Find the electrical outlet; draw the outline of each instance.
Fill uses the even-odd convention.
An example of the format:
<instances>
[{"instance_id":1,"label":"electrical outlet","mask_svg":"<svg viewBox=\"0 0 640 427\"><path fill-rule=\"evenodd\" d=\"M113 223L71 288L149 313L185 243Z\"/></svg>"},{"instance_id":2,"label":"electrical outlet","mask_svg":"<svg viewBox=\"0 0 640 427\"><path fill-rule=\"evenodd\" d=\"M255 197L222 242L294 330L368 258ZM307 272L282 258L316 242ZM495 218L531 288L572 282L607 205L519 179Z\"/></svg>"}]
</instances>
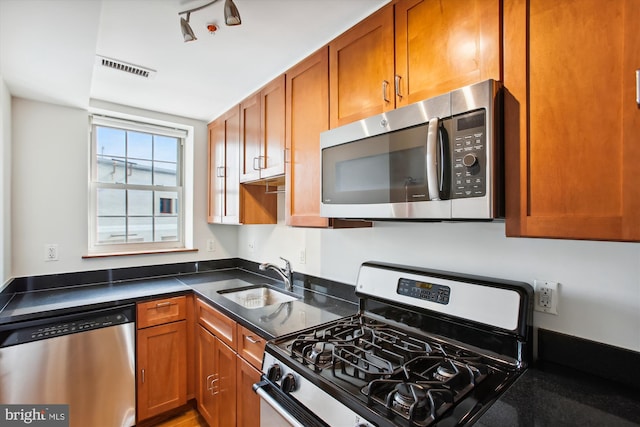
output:
<instances>
[{"instance_id":1,"label":"electrical outlet","mask_svg":"<svg viewBox=\"0 0 640 427\"><path fill-rule=\"evenodd\" d=\"M534 310L542 312L557 315L557 307L559 299L558 287L558 283L554 282L539 280L534 280L535 289L534 304Z\"/></svg>"},{"instance_id":2,"label":"electrical outlet","mask_svg":"<svg viewBox=\"0 0 640 427\"><path fill-rule=\"evenodd\" d=\"M248 244L249 253L254 253L255 251L255 247L256 245L254 240L250 240Z\"/></svg>"},{"instance_id":3,"label":"electrical outlet","mask_svg":"<svg viewBox=\"0 0 640 427\"><path fill-rule=\"evenodd\" d=\"M306 264L306 250L307 249L303 248L299 251L299 260L298 258L299 264Z\"/></svg>"},{"instance_id":4,"label":"electrical outlet","mask_svg":"<svg viewBox=\"0 0 640 427\"><path fill-rule=\"evenodd\" d=\"M46 245L45 246L45 261L57 261L58 259L58 245L56 244L48 244Z\"/></svg>"},{"instance_id":5,"label":"electrical outlet","mask_svg":"<svg viewBox=\"0 0 640 427\"><path fill-rule=\"evenodd\" d=\"M208 239L207 242L207 251L210 252L215 252L215 240L213 239Z\"/></svg>"}]
</instances>

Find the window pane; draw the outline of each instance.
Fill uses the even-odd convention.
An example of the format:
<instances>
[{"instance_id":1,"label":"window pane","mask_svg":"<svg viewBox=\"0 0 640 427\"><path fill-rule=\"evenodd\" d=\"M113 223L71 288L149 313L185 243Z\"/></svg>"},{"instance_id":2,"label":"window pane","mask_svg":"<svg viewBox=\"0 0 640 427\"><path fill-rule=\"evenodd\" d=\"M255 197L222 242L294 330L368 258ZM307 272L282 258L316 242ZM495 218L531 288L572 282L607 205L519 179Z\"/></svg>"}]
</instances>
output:
<instances>
[{"instance_id":1,"label":"window pane","mask_svg":"<svg viewBox=\"0 0 640 427\"><path fill-rule=\"evenodd\" d=\"M135 190L128 190L128 216L149 216L153 215L153 191Z\"/></svg>"},{"instance_id":2,"label":"window pane","mask_svg":"<svg viewBox=\"0 0 640 427\"><path fill-rule=\"evenodd\" d=\"M125 190L117 189L107 189L99 188L97 191L97 216L126 216L126 195Z\"/></svg>"},{"instance_id":3,"label":"window pane","mask_svg":"<svg viewBox=\"0 0 640 427\"><path fill-rule=\"evenodd\" d=\"M150 217L128 217L128 237L127 242L130 243L145 242L149 242L153 241L153 217L149 216Z\"/></svg>"},{"instance_id":4,"label":"window pane","mask_svg":"<svg viewBox=\"0 0 640 427\"><path fill-rule=\"evenodd\" d=\"M110 157L102 156L98 156L97 161L97 182L108 183L125 183L125 168L124 166L125 162L123 158Z\"/></svg>"},{"instance_id":5,"label":"window pane","mask_svg":"<svg viewBox=\"0 0 640 427\"><path fill-rule=\"evenodd\" d=\"M152 185L151 162L144 160L135 160L133 161L129 160L128 164L127 177L127 181L129 184L148 185Z\"/></svg>"},{"instance_id":6,"label":"window pane","mask_svg":"<svg viewBox=\"0 0 640 427\"><path fill-rule=\"evenodd\" d=\"M127 157L131 158L152 160L152 135L150 134L129 131L127 134Z\"/></svg>"},{"instance_id":7,"label":"window pane","mask_svg":"<svg viewBox=\"0 0 640 427\"><path fill-rule=\"evenodd\" d=\"M178 186L177 178L176 165L175 163L159 162L154 162L154 185Z\"/></svg>"},{"instance_id":8,"label":"window pane","mask_svg":"<svg viewBox=\"0 0 640 427\"><path fill-rule=\"evenodd\" d=\"M170 192L156 191L155 193L154 214L164 216L168 215L172 216L176 216L179 211L178 206L178 196L177 192Z\"/></svg>"},{"instance_id":9,"label":"window pane","mask_svg":"<svg viewBox=\"0 0 640 427\"><path fill-rule=\"evenodd\" d=\"M101 156L110 156L125 157L125 130L103 127L96 127L96 155Z\"/></svg>"},{"instance_id":10,"label":"window pane","mask_svg":"<svg viewBox=\"0 0 640 427\"><path fill-rule=\"evenodd\" d=\"M97 217L97 243L125 243L125 217Z\"/></svg>"},{"instance_id":11,"label":"window pane","mask_svg":"<svg viewBox=\"0 0 640 427\"><path fill-rule=\"evenodd\" d=\"M171 217L167 217L164 216L160 217L156 217L155 241L178 241L178 220L177 216Z\"/></svg>"},{"instance_id":12,"label":"window pane","mask_svg":"<svg viewBox=\"0 0 640 427\"><path fill-rule=\"evenodd\" d=\"M154 138L154 159L156 160L172 162L177 162L178 158L177 154L178 152L178 139L176 138L156 135Z\"/></svg>"}]
</instances>

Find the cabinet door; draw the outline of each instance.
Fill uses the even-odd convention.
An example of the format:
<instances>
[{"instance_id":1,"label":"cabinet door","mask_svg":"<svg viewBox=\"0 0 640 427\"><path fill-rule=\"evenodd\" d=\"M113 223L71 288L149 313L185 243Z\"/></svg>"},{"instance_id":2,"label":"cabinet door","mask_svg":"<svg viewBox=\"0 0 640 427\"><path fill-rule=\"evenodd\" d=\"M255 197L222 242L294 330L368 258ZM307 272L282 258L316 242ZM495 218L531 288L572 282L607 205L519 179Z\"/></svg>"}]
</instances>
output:
<instances>
[{"instance_id":1,"label":"cabinet door","mask_svg":"<svg viewBox=\"0 0 640 427\"><path fill-rule=\"evenodd\" d=\"M240 142L240 111L239 106L231 110L224 116L225 132L225 165L224 169L225 197L223 223L238 224L240 221L240 181L239 170L240 160L239 156Z\"/></svg>"},{"instance_id":2,"label":"cabinet door","mask_svg":"<svg viewBox=\"0 0 640 427\"><path fill-rule=\"evenodd\" d=\"M215 422L213 426L223 427L236 425L236 397L237 393L236 380L236 353L221 341L215 338L215 348L214 359L216 366L216 377L213 384L215 403L217 425Z\"/></svg>"},{"instance_id":3,"label":"cabinet door","mask_svg":"<svg viewBox=\"0 0 640 427\"><path fill-rule=\"evenodd\" d=\"M245 99L240 105L241 121L240 164L240 182L245 182L254 181L260 179L262 148L263 142L261 136L261 94L257 93Z\"/></svg>"},{"instance_id":4,"label":"cabinet door","mask_svg":"<svg viewBox=\"0 0 640 427\"><path fill-rule=\"evenodd\" d=\"M209 125L209 196L208 222L236 224L240 223L240 177L239 173L240 159L239 155L240 139L240 107L236 106L211 123Z\"/></svg>"},{"instance_id":5,"label":"cabinet door","mask_svg":"<svg viewBox=\"0 0 640 427\"><path fill-rule=\"evenodd\" d=\"M260 92L261 106L261 132L263 143L261 147L260 160L260 178L270 178L284 174L285 132L285 76L281 75L266 85Z\"/></svg>"},{"instance_id":6,"label":"cabinet door","mask_svg":"<svg viewBox=\"0 0 640 427\"><path fill-rule=\"evenodd\" d=\"M499 0L449 0L445 2L438 0L400 0L395 6L395 69L396 107L412 103L490 78L500 80L500 39L501 12Z\"/></svg>"},{"instance_id":7,"label":"cabinet door","mask_svg":"<svg viewBox=\"0 0 640 427\"><path fill-rule=\"evenodd\" d=\"M182 405L186 404L187 379L186 364L186 320L138 330L137 334L138 394L138 421L146 419Z\"/></svg>"},{"instance_id":8,"label":"cabinet door","mask_svg":"<svg viewBox=\"0 0 640 427\"><path fill-rule=\"evenodd\" d=\"M225 133L224 120L219 119L209 124L208 129L208 206L207 222L211 223L222 223L223 212L225 200L224 171L225 149L225 141L224 137Z\"/></svg>"},{"instance_id":9,"label":"cabinet door","mask_svg":"<svg viewBox=\"0 0 640 427\"><path fill-rule=\"evenodd\" d=\"M256 427L260 426L260 398L253 390L252 385L260 381L261 376L261 372L240 357L237 357L237 422L236 427Z\"/></svg>"},{"instance_id":10,"label":"cabinet door","mask_svg":"<svg viewBox=\"0 0 640 427\"><path fill-rule=\"evenodd\" d=\"M215 397L213 393L213 380L216 379L216 369L214 356L215 352L215 337L202 326L198 326L197 365L196 373L197 379L197 396L198 411L211 427L215 424Z\"/></svg>"},{"instance_id":11,"label":"cabinet door","mask_svg":"<svg viewBox=\"0 0 640 427\"><path fill-rule=\"evenodd\" d=\"M504 2L505 62L504 81L507 92L505 103L507 214L506 229L509 236L640 241L640 186L636 185L639 169L635 161L640 155L640 144L636 143L640 122L640 112L635 100L635 74L640 65L640 37L635 29L640 11L640 0L609 1L606 8L598 0L510 0Z\"/></svg>"},{"instance_id":12,"label":"cabinet door","mask_svg":"<svg viewBox=\"0 0 640 427\"><path fill-rule=\"evenodd\" d=\"M286 190L285 213L286 224L293 226L327 227L329 223L328 219L320 217L320 133L328 129L329 114L328 95L329 78L328 69L328 48L323 48L305 59L291 69L286 74L286 145L289 156L286 165L285 184Z\"/></svg>"},{"instance_id":13,"label":"cabinet door","mask_svg":"<svg viewBox=\"0 0 640 427\"><path fill-rule=\"evenodd\" d=\"M333 128L395 108L393 88L394 66L394 34L393 5L388 5L348 30L329 44L330 64L330 126Z\"/></svg>"}]
</instances>

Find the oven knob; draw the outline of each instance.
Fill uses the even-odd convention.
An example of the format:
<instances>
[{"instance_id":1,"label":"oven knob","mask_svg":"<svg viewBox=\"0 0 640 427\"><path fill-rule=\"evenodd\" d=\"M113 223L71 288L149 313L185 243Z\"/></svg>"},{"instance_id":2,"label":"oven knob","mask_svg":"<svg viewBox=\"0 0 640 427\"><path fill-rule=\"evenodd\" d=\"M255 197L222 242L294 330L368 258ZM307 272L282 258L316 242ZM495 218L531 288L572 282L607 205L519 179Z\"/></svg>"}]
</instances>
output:
<instances>
[{"instance_id":1,"label":"oven knob","mask_svg":"<svg viewBox=\"0 0 640 427\"><path fill-rule=\"evenodd\" d=\"M280 366L278 364L274 364L268 368L267 373L267 379L272 382L274 382L280 379L282 374Z\"/></svg>"},{"instance_id":2,"label":"oven knob","mask_svg":"<svg viewBox=\"0 0 640 427\"><path fill-rule=\"evenodd\" d=\"M296 381L294 376L290 373L288 373L282 380L281 385L281 389L283 392L288 394L296 389Z\"/></svg>"},{"instance_id":3,"label":"oven knob","mask_svg":"<svg viewBox=\"0 0 640 427\"><path fill-rule=\"evenodd\" d=\"M466 154L463 159L463 165L467 167L470 167L477 163L477 158L475 154Z\"/></svg>"}]
</instances>

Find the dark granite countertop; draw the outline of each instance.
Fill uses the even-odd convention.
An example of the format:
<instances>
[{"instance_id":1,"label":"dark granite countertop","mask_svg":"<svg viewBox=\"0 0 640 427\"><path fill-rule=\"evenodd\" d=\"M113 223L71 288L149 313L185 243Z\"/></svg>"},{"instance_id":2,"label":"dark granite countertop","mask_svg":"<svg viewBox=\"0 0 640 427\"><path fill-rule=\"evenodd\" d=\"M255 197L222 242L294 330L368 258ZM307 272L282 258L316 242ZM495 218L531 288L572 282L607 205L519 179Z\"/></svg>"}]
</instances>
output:
<instances>
[{"instance_id":1,"label":"dark granite countertop","mask_svg":"<svg viewBox=\"0 0 640 427\"><path fill-rule=\"evenodd\" d=\"M162 296L192 292L188 286L174 278L156 278L115 283L97 284L62 287L24 292L18 292L7 295L7 301L0 311L0 326L11 323L48 317L132 303L145 299Z\"/></svg>"},{"instance_id":2,"label":"dark granite countertop","mask_svg":"<svg viewBox=\"0 0 640 427\"><path fill-rule=\"evenodd\" d=\"M213 272L182 276L178 279L193 289L198 297L209 302L213 306L240 323L267 339L273 338L308 328L356 313L358 309L358 304L326 294L310 290L302 286L302 281L294 279L294 286L293 293L299 296L299 300L257 308L246 308L222 296L219 291L241 288L265 284L269 286L284 290L284 286L282 282L241 270L236 270L232 272Z\"/></svg>"},{"instance_id":3,"label":"dark granite countertop","mask_svg":"<svg viewBox=\"0 0 640 427\"><path fill-rule=\"evenodd\" d=\"M541 366L530 368L495 402L479 420L476 425L482 427L542 427L569 426L628 427L640 425L640 391L623 385L561 366L545 363Z\"/></svg>"},{"instance_id":4,"label":"dark granite countertop","mask_svg":"<svg viewBox=\"0 0 640 427\"><path fill-rule=\"evenodd\" d=\"M326 288L326 293L311 290L304 281L309 279L296 274L294 282L294 293L300 298L291 302L250 309L244 307L222 296L218 291L227 290L265 284L273 288L285 289L282 282L238 268L231 268L158 278L132 280L110 283L70 286L3 294L3 305L0 309L0 329L12 327L12 323L27 321L132 303L142 300L190 293L194 291L196 295L227 315L265 338L269 339L331 321L357 312L359 306L354 302L332 296L332 289ZM323 284L330 283L317 278Z\"/></svg>"}]
</instances>

